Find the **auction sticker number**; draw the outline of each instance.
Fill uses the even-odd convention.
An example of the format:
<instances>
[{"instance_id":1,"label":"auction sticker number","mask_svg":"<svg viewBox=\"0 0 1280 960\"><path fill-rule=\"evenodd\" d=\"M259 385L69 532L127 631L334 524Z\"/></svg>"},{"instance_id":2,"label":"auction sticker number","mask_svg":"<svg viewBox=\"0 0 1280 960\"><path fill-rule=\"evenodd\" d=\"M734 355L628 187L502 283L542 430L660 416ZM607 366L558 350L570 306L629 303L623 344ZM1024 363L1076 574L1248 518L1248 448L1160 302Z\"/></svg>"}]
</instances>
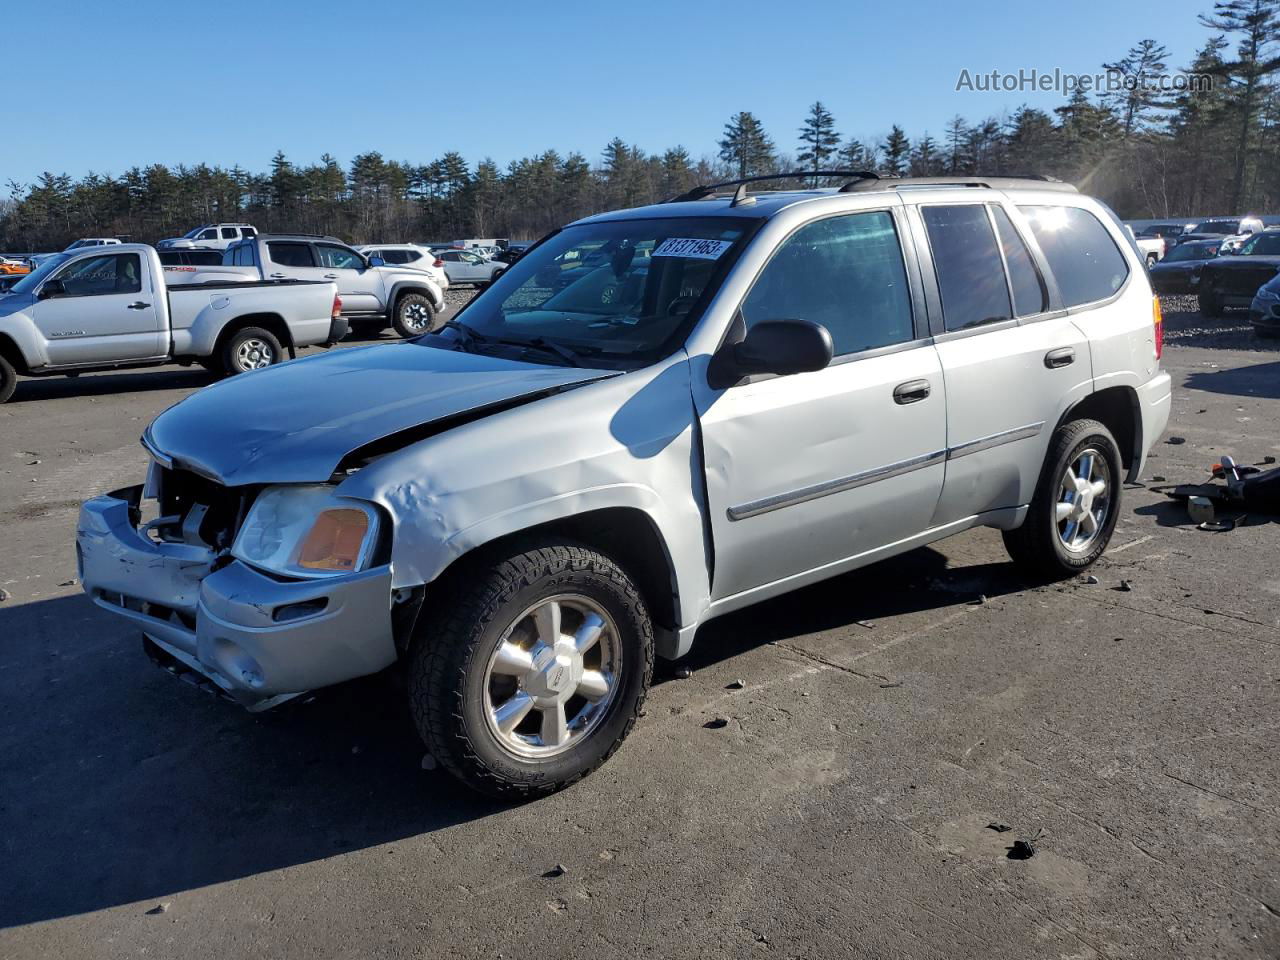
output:
<instances>
[{"instance_id":1,"label":"auction sticker number","mask_svg":"<svg viewBox=\"0 0 1280 960\"><path fill-rule=\"evenodd\" d=\"M716 260L732 246L732 241L701 239L668 238L650 255L654 257L677 257Z\"/></svg>"}]
</instances>

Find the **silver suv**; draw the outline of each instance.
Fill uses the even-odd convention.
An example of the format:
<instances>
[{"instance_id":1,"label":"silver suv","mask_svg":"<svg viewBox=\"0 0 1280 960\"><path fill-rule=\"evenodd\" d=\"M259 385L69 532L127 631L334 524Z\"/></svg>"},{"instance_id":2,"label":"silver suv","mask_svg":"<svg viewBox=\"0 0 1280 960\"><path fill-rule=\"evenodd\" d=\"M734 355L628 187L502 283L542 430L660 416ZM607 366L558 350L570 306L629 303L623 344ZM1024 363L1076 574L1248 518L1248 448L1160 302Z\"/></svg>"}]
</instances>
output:
<instances>
[{"instance_id":1,"label":"silver suv","mask_svg":"<svg viewBox=\"0 0 1280 960\"><path fill-rule=\"evenodd\" d=\"M1068 577L1086 569L1104 551L1120 514L1122 481L1135 478L1170 416L1170 378L1160 370L1161 316L1140 255L1108 208L1057 182L883 180L861 174L838 189L748 193L745 182L698 189L671 203L589 217L546 237L440 330L408 342L344 350L271 368L194 394L160 416L143 436L152 461L146 483L87 502L77 529L83 584L96 603L140 628L151 657L257 710L336 682L402 664L415 722L431 753L463 781L492 794L531 796L569 784L603 763L633 727L649 685L655 656L682 657L703 623L728 612L982 524L1002 530L1011 556L1033 576Z\"/></svg>"}]
</instances>

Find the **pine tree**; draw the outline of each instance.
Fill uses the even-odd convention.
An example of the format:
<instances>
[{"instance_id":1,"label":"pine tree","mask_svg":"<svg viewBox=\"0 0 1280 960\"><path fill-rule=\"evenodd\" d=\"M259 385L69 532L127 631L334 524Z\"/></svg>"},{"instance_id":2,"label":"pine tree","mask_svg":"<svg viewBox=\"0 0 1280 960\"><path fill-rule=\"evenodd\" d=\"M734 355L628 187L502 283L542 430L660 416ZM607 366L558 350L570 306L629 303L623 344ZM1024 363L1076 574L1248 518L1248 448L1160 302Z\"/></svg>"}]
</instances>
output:
<instances>
[{"instance_id":1,"label":"pine tree","mask_svg":"<svg viewBox=\"0 0 1280 960\"><path fill-rule=\"evenodd\" d=\"M1218 69L1238 90L1236 154L1231 206L1233 212L1242 212L1249 199L1246 183L1246 169L1262 103L1265 84L1268 77L1280 70L1280 55L1276 52L1280 41L1280 0L1217 0L1212 14L1199 16L1199 20L1206 27L1227 34L1240 35L1235 61L1225 63Z\"/></svg>"},{"instance_id":2,"label":"pine tree","mask_svg":"<svg viewBox=\"0 0 1280 960\"><path fill-rule=\"evenodd\" d=\"M910 154L910 142L902 128L895 124L881 147L884 158L883 167L885 173L891 176L902 176L906 169Z\"/></svg>"},{"instance_id":3,"label":"pine tree","mask_svg":"<svg viewBox=\"0 0 1280 960\"><path fill-rule=\"evenodd\" d=\"M941 173L942 161L936 141L926 132L916 143L911 152L909 164L909 172L910 176L927 177L936 176Z\"/></svg>"},{"instance_id":4,"label":"pine tree","mask_svg":"<svg viewBox=\"0 0 1280 960\"><path fill-rule=\"evenodd\" d=\"M971 172L972 160L968 152L969 129L967 123L963 117L956 115L946 125L947 172L952 175Z\"/></svg>"},{"instance_id":5,"label":"pine tree","mask_svg":"<svg viewBox=\"0 0 1280 960\"><path fill-rule=\"evenodd\" d=\"M816 101L811 106L799 133L802 148L795 158L799 168L812 171L823 169L840 148L840 135L836 132L834 117L820 101Z\"/></svg>"},{"instance_id":6,"label":"pine tree","mask_svg":"<svg viewBox=\"0 0 1280 960\"><path fill-rule=\"evenodd\" d=\"M1124 57L1113 63L1104 63L1102 67L1123 81L1123 89L1107 95L1105 99L1122 121L1124 139L1144 129L1150 121L1149 116L1155 110L1168 109L1168 98L1158 85L1167 73L1168 52L1164 46L1151 39L1144 39L1130 49Z\"/></svg>"},{"instance_id":7,"label":"pine tree","mask_svg":"<svg viewBox=\"0 0 1280 960\"><path fill-rule=\"evenodd\" d=\"M768 137L759 121L749 112L743 111L735 115L725 126L722 139L718 142L720 159L731 167L739 179L769 172L774 162L774 146L772 140Z\"/></svg>"}]
</instances>

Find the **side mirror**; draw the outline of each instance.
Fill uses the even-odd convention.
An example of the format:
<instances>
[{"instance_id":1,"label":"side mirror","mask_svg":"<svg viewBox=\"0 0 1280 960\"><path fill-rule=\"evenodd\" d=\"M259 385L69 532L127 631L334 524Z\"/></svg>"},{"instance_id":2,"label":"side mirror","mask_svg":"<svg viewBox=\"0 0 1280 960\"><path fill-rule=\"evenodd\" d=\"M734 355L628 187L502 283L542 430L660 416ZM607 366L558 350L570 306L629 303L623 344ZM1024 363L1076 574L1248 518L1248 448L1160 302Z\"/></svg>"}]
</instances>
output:
<instances>
[{"instance_id":1,"label":"side mirror","mask_svg":"<svg viewBox=\"0 0 1280 960\"><path fill-rule=\"evenodd\" d=\"M368 265L371 267L381 267L386 265L386 261L381 257L377 256L368 257Z\"/></svg>"},{"instance_id":2,"label":"side mirror","mask_svg":"<svg viewBox=\"0 0 1280 960\"><path fill-rule=\"evenodd\" d=\"M65 294L65 288L62 280L54 279L45 283L42 287L39 293L38 298L42 300L61 296Z\"/></svg>"},{"instance_id":3,"label":"side mirror","mask_svg":"<svg viewBox=\"0 0 1280 960\"><path fill-rule=\"evenodd\" d=\"M723 346L712 359L709 371L710 386L720 389L733 385L743 377L755 374L787 375L822 370L830 364L833 354L833 343L829 332L824 326L808 320L789 319L760 322L753 326L742 341Z\"/></svg>"}]
</instances>

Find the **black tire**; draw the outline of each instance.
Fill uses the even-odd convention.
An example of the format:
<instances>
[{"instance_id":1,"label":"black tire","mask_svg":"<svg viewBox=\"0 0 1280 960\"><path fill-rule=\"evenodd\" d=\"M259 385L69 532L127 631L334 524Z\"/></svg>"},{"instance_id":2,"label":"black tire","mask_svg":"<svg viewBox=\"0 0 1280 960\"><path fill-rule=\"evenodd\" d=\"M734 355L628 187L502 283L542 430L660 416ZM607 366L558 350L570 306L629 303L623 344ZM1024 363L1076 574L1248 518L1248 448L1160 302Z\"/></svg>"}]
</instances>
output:
<instances>
[{"instance_id":1,"label":"black tire","mask_svg":"<svg viewBox=\"0 0 1280 960\"><path fill-rule=\"evenodd\" d=\"M1224 308L1220 299L1212 294L1203 291L1198 294L1198 304L1200 313L1206 317L1221 317L1224 313Z\"/></svg>"},{"instance_id":2,"label":"black tire","mask_svg":"<svg viewBox=\"0 0 1280 960\"><path fill-rule=\"evenodd\" d=\"M16 389L18 376L14 367L4 356L0 354L0 404L7 402L13 395Z\"/></svg>"},{"instance_id":3,"label":"black tire","mask_svg":"<svg viewBox=\"0 0 1280 960\"><path fill-rule=\"evenodd\" d=\"M222 371L228 375L235 375L278 363L285 359L284 351L278 339L271 332L261 328L251 326L238 329L227 338L220 353Z\"/></svg>"},{"instance_id":4,"label":"black tire","mask_svg":"<svg viewBox=\"0 0 1280 960\"><path fill-rule=\"evenodd\" d=\"M430 332L435 323L435 310L428 297L419 293L405 293L396 302L392 324L397 334L401 337L407 339Z\"/></svg>"},{"instance_id":5,"label":"black tire","mask_svg":"<svg viewBox=\"0 0 1280 960\"><path fill-rule=\"evenodd\" d=\"M409 658L409 698L414 722L430 753L450 772L477 791L496 797L530 798L550 793L576 782L603 764L617 749L632 729L645 699L652 676L654 652L652 624L643 599L628 575L609 558L573 542L559 541L533 547L482 566L474 565L451 580L450 589L437 595L450 600L420 623ZM615 692L580 740L560 753L544 758L520 756L504 745L488 719L489 660L522 612L551 597L583 597L606 612L616 628L613 644L619 653Z\"/></svg>"},{"instance_id":6,"label":"black tire","mask_svg":"<svg viewBox=\"0 0 1280 960\"><path fill-rule=\"evenodd\" d=\"M1146 268L1149 270L1159 262L1159 258L1154 254L1148 254L1146 257Z\"/></svg>"},{"instance_id":7,"label":"black tire","mask_svg":"<svg viewBox=\"0 0 1280 960\"><path fill-rule=\"evenodd\" d=\"M1021 527L1002 533L1005 545L1012 559L1034 577L1055 580L1077 575L1093 564L1107 547L1119 516L1123 478L1121 456L1114 438L1106 426L1096 420L1082 419L1067 423L1057 429L1051 441L1043 468L1026 518ZM1089 449L1096 450L1104 458L1109 475L1107 508L1104 519L1089 542L1071 550L1063 540L1064 530L1060 530L1057 514L1066 472Z\"/></svg>"}]
</instances>

